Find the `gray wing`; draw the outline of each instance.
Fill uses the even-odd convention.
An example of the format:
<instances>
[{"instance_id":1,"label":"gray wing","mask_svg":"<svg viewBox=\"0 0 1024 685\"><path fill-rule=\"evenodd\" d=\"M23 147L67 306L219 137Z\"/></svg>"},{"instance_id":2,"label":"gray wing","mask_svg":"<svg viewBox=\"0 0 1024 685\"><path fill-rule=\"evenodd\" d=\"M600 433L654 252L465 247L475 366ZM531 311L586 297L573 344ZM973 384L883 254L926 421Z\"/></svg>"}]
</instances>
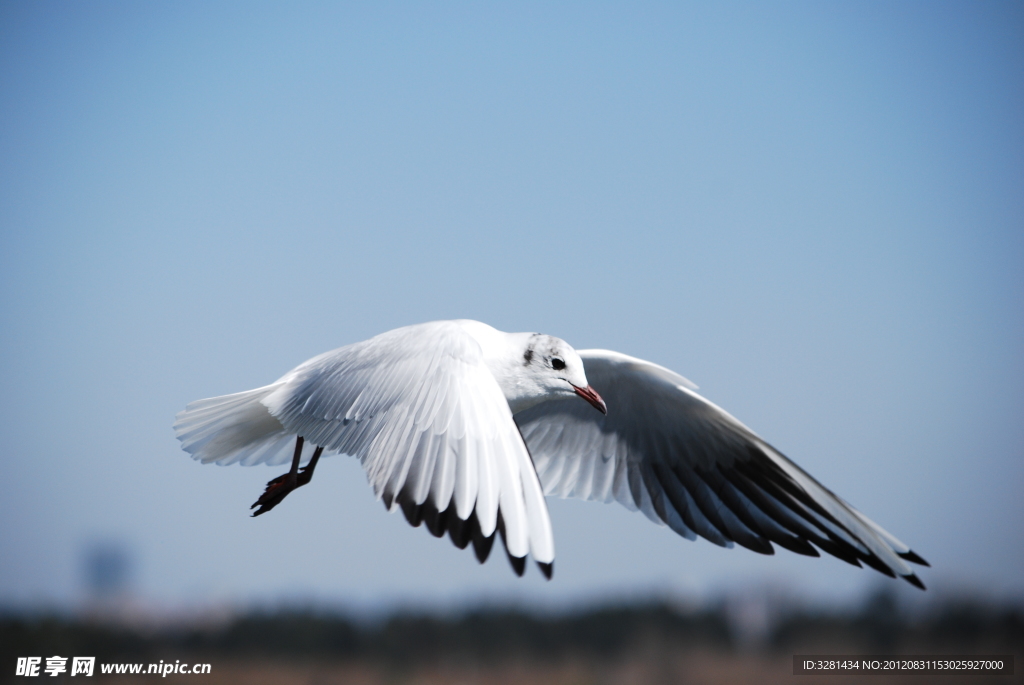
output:
<instances>
[{"instance_id":1,"label":"gray wing","mask_svg":"<svg viewBox=\"0 0 1024 685\"><path fill-rule=\"evenodd\" d=\"M554 557L553 534L539 481L502 391L483 361L480 345L454 322L437 322L395 330L317 357L287 374L261 402L286 430L330 451L346 453L358 457L377 496L391 509L399 505L413 526L425 522L434 535L448 534L463 549L471 540L481 562L486 557L497 528L518 573L528 551L548 574Z\"/></svg>"},{"instance_id":2,"label":"gray wing","mask_svg":"<svg viewBox=\"0 0 1024 685\"><path fill-rule=\"evenodd\" d=\"M861 562L891 577L900 576L919 588L925 587L905 561L928 565L918 555L829 490L722 409L697 394L689 381L658 365L607 350L580 350L589 382L605 400L609 414L603 415L575 399L545 402L514 416L532 456L546 494L609 502L615 500L693 541L698 535L718 545L731 547L733 542L761 553L774 554L773 543L803 555L819 556L817 548L859 567Z\"/></svg>"}]
</instances>

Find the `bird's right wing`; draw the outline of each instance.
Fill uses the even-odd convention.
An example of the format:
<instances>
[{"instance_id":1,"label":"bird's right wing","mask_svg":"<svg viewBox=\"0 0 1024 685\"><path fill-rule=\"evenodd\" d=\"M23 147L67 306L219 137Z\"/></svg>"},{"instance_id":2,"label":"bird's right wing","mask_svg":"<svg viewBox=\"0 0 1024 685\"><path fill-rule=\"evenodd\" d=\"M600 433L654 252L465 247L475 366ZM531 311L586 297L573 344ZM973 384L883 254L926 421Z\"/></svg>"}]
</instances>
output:
<instances>
[{"instance_id":1,"label":"bird's right wing","mask_svg":"<svg viewBox=\"0 0 1024 685\"><path fill-rule=\"evenodd\" d=\"M689 381L658 365L610 351L580 350L589 383L605 400L608 410L606 417L578 399L556 400L537 405L515 416L547 495L619 502L692 540L699 535L718 545L729 546L734 542L764 554L774 554L772 542L801 554L819 556L814 546L857 566L862 562L890 576L898 575L924 588L905 560L924 563L914 552L822 485L728 413L697 394Z\"/></svg>"},{"instance_id":2,"label":"bird's right wing","mask_svg":"<svg viewBox=\"0 0 1024 685\"><path fill-rule=\"evenodd\" d=\"M391 509L399 505L413 526L425 522L434 535L448 534L463 549L471 540L481 562L488 555L495 531L500 530L514 568L521 574L525 557L529 552L548 575L554 558L553 534L543 494L531 460L500 387L485 364L479 344L455 322L435 322L395 330L312 359L288 374L262 402L287 432L302 436L310 443L360 458L375 494Z\"/></svg>"}]
</instances>

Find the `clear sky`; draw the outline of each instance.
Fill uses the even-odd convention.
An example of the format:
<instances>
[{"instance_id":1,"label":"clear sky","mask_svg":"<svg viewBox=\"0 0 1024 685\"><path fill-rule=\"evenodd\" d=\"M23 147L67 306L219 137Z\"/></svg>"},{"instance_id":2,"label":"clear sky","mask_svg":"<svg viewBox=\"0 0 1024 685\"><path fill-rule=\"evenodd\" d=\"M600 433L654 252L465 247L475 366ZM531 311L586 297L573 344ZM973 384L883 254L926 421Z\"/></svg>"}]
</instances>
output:
<instances>
[{"instance_id":1,"label":"clear sky","mask_svg":"<svg viewBox=\"0 0 1024 685\"><path fill-rule=\"evenodd\" d=\"M616 505L550 500L558 553L555 580L547 584L534 569L518 580L499 554L486 565L384 512L352 458L323 461L314 480L266 517L249 519L249 506L281 468L201 466L179 449L170 424L188 401L264 385L312 355L402 325L443 318L477 318L501 329L547 332L580 347L608 347L669 366L933 563L920 576L937 593L966 589L1024 599L1024 8L1015 3L437 3L3 2L0 11L0 400L4 495L0 500L0 603L72 603L82 598L81 556L94 540L120 541L136 558L135 592L164 604L311 598L362 606L482 599L547 604L660 592L700 597L726 589L780 585L829 601L854 596L882 577L832 559L806 559L781 550L774 558L685 540Z\"/></svg>"}]
</instances>

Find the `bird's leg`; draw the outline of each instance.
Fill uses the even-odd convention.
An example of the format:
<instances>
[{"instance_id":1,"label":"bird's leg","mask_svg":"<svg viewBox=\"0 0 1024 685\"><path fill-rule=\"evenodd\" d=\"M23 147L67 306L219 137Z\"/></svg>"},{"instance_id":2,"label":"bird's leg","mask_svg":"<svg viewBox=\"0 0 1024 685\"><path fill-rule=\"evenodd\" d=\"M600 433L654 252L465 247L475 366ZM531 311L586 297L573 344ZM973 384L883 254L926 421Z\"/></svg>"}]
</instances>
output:
<instances>
[{"instance_id":1,"label":"bird's leg","mask_svg":"<svg viewBox=\"0 0 1024 685\"><path fill-rule=\"evenodd\" d=\"M298 482L296 486L297 488L310 482L315 468L320 457L324 449L322 446L318 446L315 450L310 462L300 470L297 476Z\"/></svg>"},{"instance_id":2,"label":"bird's leg","mask_svg":"<svg viewBox=\"0 0 1024 685\"><path fill-rule=\"evenodd\" d=\"M321 453L323 448L318 447L310 464L300 474L299 467L304 440L303 436L297 436L296 445L290 471L269 481L264 492L251 508L261 507L252 516L258 516L271 510L278 504L294 489L309 482L312 475L312 470ZM304 474L308 469L309 475Z\"/></svg>"}]
</instances>

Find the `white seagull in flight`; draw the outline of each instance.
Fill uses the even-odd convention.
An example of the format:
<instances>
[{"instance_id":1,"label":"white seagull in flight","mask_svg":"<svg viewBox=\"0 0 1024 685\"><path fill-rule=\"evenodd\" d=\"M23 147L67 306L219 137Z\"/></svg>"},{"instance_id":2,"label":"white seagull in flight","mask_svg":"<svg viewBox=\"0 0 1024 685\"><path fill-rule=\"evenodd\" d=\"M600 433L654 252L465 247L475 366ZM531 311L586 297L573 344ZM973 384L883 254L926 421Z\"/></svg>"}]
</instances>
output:
<instances>
[{"instance_id":1,"label":"white seagull in flight","mask_svg":"<svg viewBox=\"0 0 1024 685\"><path fill-rule=\"evenodd\" d=\"M462 550L471 543L480 562L486 561L498 533L515 572L521 576L530 553L546 577L551 578L556 551L544 495L618 502L693 541L698 535L720 546L741 545L762 554L774 554L773 543L802 555L819 556L819 549L859 567L861 563L925 589L907 562L928 565L919 555L818 482L727 412L697 394L690 381L656 364L608 350L576 350L556 337L531 333L505 333L473 320L433 322L401 328L316 356L269 385L249 391L192 402L176 416L175 430L184 450L203 463L282 464L291 459L291 471L269 482L254 517L273 509L289 492L309 482L322 454L343 453L359 458L375 493L391 511L399 507L413 527L422 524L437 538L446 534Z\"/></svg>"}]
</instances>

